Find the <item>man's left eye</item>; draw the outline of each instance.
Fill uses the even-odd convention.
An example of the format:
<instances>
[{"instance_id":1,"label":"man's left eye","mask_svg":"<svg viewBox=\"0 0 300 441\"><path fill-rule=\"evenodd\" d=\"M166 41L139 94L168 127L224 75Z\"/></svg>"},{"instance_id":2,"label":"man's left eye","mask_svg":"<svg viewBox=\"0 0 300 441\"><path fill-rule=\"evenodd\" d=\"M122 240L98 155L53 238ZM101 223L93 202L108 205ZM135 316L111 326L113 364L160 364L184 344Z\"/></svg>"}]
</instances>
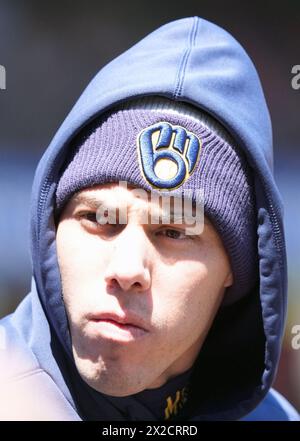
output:
<instances>
[{"instance_id":1,"label":"man's left eye","mask_svg":"<svg viewBox=\"0 0 300 441\"><path fill-rule=\"evenodd\" d=\"M178 240L182 240L187 238L186 234L183 232L178 230L172 229L165 229L160 231L159 230L159 234L171 239Z\"/></svg>"}]
</instances>

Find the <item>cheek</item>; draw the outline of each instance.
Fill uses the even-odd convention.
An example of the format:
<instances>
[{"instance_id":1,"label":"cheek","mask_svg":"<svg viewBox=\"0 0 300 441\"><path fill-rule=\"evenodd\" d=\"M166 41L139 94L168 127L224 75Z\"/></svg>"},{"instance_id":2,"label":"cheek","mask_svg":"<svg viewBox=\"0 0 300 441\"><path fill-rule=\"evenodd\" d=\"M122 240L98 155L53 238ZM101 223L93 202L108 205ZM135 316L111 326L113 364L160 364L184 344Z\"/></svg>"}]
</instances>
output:
<instances>
[{"instance_id":1,"label":"cheek","mask_svg":"<svg viewBox=\"0 0 300 441\"><path fill-rule=\"evenodd\" d=\"M160 270L153 279L153 291L152 289L154 311L158 311L163 323L168 327L177 328L179 323L181 327L193 328L193 326L201 326L208 322L220 303L223 295L222 282L221 278L217 275L213 263L193 260L182 262L177 262L173 265L169 267L164 267L160 264Z\"/></svg>"},{"instance_id":2,"label":"cheek","mask_svg":"<svg viewBox=\"0 0 300 441\"><path fill-rule=\"evenodd\" d=\"M99 286L103 278L102 275L108 259L109 251L95 236L84 234L74 222L66 220L59 225L57 232L56 240L57 254L63 289L64 299L67 306L69 306L72 299L73 309L75 304L80 307L81 303L89 303L89 296L94 292L99 290Z\"/></svg>"},{"instance_id":3,"label":"cheek","mask_svg":"<svg viewBox=\"0 0 300 441\"><path fill-rule=\"evenodd\" d=\"M107 254L108 250L103 246L103 242L99 241L97 237L86 233L82 230L76 221L66 220L59 225L57 232L56 241L58 261L61 271L65 274L72 274L72 278L79 279L86 274L90 274L102 265L103 259Z\"/></svg>"}]
</instances>

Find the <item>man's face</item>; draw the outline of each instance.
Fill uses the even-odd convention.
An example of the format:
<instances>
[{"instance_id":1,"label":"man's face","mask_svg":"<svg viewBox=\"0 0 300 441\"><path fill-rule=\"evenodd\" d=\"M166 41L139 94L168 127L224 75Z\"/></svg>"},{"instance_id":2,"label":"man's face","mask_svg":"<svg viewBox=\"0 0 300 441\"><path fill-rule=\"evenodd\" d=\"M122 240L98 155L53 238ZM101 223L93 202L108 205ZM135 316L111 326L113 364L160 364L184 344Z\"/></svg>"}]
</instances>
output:
<instances>
[{"instance_id":1,"label":"man's face","mask_svg":"<svg viewBox=\"0 0 300 441\"><path fill-rule=\"evenodd\" d=\"M62 281L63 295L69 321L74 359L81 377L92 387L98 391L113 396L127 396L149 388L159 387L169 379L189 369L194 363L220 304L226 287L232 284L232 276L228 258L220 238L211 223L205 218L204 230L199 236L186 234L186 224L161 224L142 223L141 219L159 202L140 199L131 188L120 187L116 184L108 184L81 191L70 200L62 213L57 231L57 252ZM96 218L97 207L106 201L111 205L120 201L127 206L127 223L100 224Z\"/></svg>"}]
</instances>

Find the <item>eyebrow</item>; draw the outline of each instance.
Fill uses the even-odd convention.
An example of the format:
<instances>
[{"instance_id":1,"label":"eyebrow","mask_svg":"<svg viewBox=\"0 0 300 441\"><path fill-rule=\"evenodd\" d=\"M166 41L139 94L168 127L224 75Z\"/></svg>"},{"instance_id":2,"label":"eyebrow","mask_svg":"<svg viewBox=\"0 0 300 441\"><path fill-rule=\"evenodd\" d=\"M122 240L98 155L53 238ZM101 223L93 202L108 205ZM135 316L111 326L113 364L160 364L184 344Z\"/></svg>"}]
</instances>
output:
<instances>
[{"instance_id":1,"label":"eyebrow","mask_svg":"<svg viewBox=\"0 0 300 441\"><path fill-rule=\"evenodd\" d=\"M88 205L92 208L96 209L104 203L104 200L98 197L97 197L90 195L84 194L78 193L80 194L76 194L73 198L73 202L74 202L77 204L84 204Z\"/></svg>"},{"instance_id":2,"label":"eyebrow","mask_svg":"<svg viewBox=\"0 0 300 441\"><path fill-rule=\"evenodd\" d=\"M95 196L86 194L79 193L73 196L73 202L80 204L84 204L88 205L91 209L98 209L103 203L107 203L107 199L105 200L99 196ZM184 212L179 212L175 210L173 206L171 206L170 211L170 223L175 223L175 220L181 218L191 219L195 219L195 211L196 209L194 205L193 208L192 215L184 216ZM204 224L210 226L211 224L210 220L204 215ZM160 216L163 216L163 211L160 207ZM149 211L151 214L151 207ZM111 208L114 208L112 205L111 204ZM118 208L118 204L117 206L115 208Z\"/></svg>"}]
</instances>

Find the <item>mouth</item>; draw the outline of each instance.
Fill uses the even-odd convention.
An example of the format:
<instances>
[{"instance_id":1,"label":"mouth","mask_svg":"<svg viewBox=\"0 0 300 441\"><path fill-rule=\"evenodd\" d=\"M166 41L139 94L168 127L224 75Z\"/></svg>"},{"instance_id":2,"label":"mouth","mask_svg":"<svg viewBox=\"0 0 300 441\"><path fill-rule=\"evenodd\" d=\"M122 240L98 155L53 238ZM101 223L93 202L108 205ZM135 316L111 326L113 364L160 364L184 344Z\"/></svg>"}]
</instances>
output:
<instances>
[{"instance_id":1,"label":"mouth","mask_svg":"<svg viewBox=\"0 0 300 441\"><path fill-rule=\"evenodd\" d=\"M149 331L145 327L140 318L127 315L118 315L114 313L101 313L99 314L91 314L88 319L97 335L110 340L121 341L125 342L139 339L147 335Z\"/></svg>"}]
</instances>

